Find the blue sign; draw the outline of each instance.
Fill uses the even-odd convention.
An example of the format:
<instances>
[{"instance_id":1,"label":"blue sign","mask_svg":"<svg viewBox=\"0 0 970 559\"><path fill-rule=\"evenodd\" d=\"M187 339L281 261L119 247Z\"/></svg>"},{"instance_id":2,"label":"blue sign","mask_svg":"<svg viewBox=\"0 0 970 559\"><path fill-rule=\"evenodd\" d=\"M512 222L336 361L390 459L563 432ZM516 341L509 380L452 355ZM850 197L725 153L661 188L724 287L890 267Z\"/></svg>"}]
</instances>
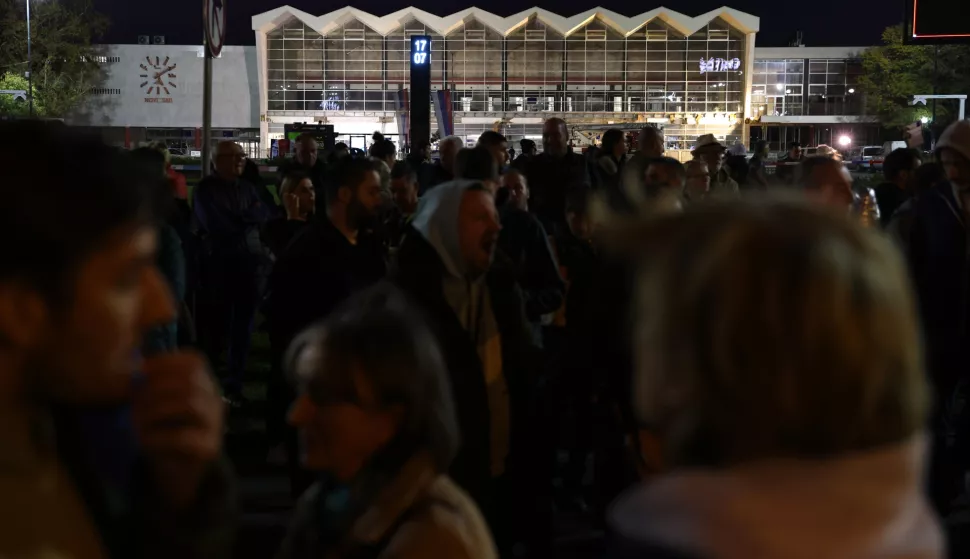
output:
<instances>
[{"instance_id":1,"label":"blue sign","mask_svg":"<svg viewBox=\"0 0 970 559\"><path fill-rule=\"evenodd\" d=\"M413 36L411 43L411 60L413 65L422 66L430 64L431 42L430 37L426 36Z\"/></svg>"}]
</instances>

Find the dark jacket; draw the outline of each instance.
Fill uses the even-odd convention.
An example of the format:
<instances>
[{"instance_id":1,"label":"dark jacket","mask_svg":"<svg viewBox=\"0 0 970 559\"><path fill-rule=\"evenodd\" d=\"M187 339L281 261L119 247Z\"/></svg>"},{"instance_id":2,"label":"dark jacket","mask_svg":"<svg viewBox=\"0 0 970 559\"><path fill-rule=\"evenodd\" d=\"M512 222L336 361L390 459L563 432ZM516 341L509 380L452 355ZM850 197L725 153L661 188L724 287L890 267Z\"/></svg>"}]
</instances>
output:
<instances>
[{"instance_id":1,"label":"dark jacket","mask_svg":"<svg viewBox=\"0 0 970 559\"><path fill-rule=\"evenodd\" d=\"M419 186L420 188L419 195L423 195L427 190L444 183L454 180L454 175L442 166L439 160L425 167L423 171L423 179L419 175Z\"/></svg>"},{"instance_id":2,"label":"dark jacket","mask_svg":"<svg viewBox=\"0 0 970 559\"><path fill-rule=\"evenodd\" d=\"M307 225L307 221L301 220L288 219L284 217L278 217L267 222L262 229L261 236L264 243L278 259L281 256L290 243Z\"/></svg>"},{"instance_id":3,"label":"dark jacket","mask_svg":"<svg viewBox=\"0 0 970 559\"><path fill-rule=\"evenodd\" d=\"M484 500L486 483L490 478L490 415L484 375L476 344L463 327L443 294L442 281L445 271L444 264L435 249L414 228L409 228L399 250L391 276L394 282L410 295L425 311L445 357L462 439L462 446L450 470L451 477L480 503ZM538 352L532 341L521 295L514 272L505 258L498 254L493 265L485 278L501 340L502 365L510 400L511 444L510 459L515 462L524 443L521 426L538 368Z\"/></svg>"},{"instance_id":4,"label":"dark jacket","mask_svg":"<svg viewBox=\"0 0 970 559\"><path fill-rule=\"evenodd\" d=\"M369 231L360 230L355 246L328 220L320 220L307 225L277 260L269 282L269 292L264 310L267 316L271 337L285 344L306 327L325 317L352 294L373 284L383 278L386 269L381 244Z\"/></svg>"},{"instance_id":5,"label":"dark jacket","mask_svg":"<svg viewBox=\"0 0 970 559\"><path fill-rule=\"evenodd\" d=\"M210 175L201 181L194 191L193 212L199 232L206 238L207 251L221 255L259 254L259 250L253 243L254 239L258 242L258 232L263 223L270 217L272 210L265 205L256 190L255 186L243 180L227 181L215 175Z\"/></svg>"},{"instance_id":6,"label":"dark jacket","mask_svg":"<svg viewBox=\"0 0 970 559\"><path fill-rule=\"evenodd\" d=\"M880 223L883 228L887 227L896 211L904 202L910 198L910 194L905 190L901 189L896 185L888 182L879 184L875 188L876 201L880 214Z\"/></svg>"},{"instance_id":7,"label":"dark jacket","mask_svg":"<svg viewBox=\"0 0 970 559\"><path fill-rule=\"evenodd\" d=\"M509 208L505 208L500 213L502 228L498 241L498 246L502 253L509 258L515 267L517 280L525 299L525 308L528 319L534 323L539 321L542 315L554 312L562 305L565 287L552 254L545 229L535 216L524 211Z\"/></svg>"},{"instance_id":8,"label":"dark jacket","mask_svg":"<svg viewBox=\"0 0 970 559\"><path fill-rule=\"evenodd\" d=\"M586 161L582 155L569 151L562 157L554 157L546 153L537 154L529 163L525 171L530 191L529 208L540 220L548 232L553 233L565 227L565 212L566 202L570 195L587 191L591 188Z\"/></svg>"},{"instance_id":9,"label":"dark jacket","mask_svg":"<svg viewBox=\"0 0 970 559\"><path fill-rule=\"evenodd\" d=\"M593 178L596 190L607 190L614 191L620 189L622 173L625 162L625 157L618 160L609 154L605 154L596 159L596 164L593 169Z\"/></svg>"},{"instance_id":10,"label":"dark jacket","mask_svg":"<svg viewBox=\"0 0 970 559\"><path fill-rule=\"evenodd\" d=\"M968 260L967 226L961 205L957 201L950 182L943 182L922 193L915 204L910 243L909 262L918 297L927 348L928 365L932 376L939 386L949 386L961 377L966 376L970 366L970 337L968 327L970 320L970 303L968 295L970 288L970 264Z\"/></svg>"},{"instance_id":11,"label":"dark jacket","mask_svg":"<svg viewBox=\"0 0 970 559\"><path fill-rule=\"evenodd\" d=\"M724 168L728 170L729 175L741 188L747 185L749 166L745 156L741 155L726 155L724 162Z\"/></svg>"}]
</instances>

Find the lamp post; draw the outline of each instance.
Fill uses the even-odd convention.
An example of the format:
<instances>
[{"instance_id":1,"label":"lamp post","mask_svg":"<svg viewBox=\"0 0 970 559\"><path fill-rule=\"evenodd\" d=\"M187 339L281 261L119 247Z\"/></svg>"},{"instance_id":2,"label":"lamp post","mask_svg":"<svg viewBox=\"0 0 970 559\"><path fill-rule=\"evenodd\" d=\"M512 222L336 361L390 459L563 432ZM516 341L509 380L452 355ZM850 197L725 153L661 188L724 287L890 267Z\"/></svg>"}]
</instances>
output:
<instances>
[{"instance_id":1,"label":"lamp post","mask_svg":"<svg viewBox=\"0 0 970 559\"><path fill-rule=\"evenodd\" d=\"M29 107L29 114L32 118L34 114L33 105L32 76L32 64L31 41L30 8L30 4L31 0L26 0L27 39L27 68L28 88L27 95Z\"/></svg>"}]
</instances>

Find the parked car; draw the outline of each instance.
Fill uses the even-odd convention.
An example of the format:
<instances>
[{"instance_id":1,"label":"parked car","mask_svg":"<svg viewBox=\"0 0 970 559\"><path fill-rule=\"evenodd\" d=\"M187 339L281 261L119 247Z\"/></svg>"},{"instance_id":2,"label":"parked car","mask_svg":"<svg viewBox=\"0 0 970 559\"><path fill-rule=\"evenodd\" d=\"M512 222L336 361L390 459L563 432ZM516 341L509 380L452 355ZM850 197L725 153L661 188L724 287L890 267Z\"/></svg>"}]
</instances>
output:
<instances>
[{"instance_id":1,"label":"parked car","mask_svg":"<svg viewBox=\"0 0 970 559\"><path fill-rule=\"evenodd\" d=\"M884 146L865 146L860 148L853 154L850 167L857 170L872 171L882 168L882 164L884 160Z\"/></svg>"}]
</instances>

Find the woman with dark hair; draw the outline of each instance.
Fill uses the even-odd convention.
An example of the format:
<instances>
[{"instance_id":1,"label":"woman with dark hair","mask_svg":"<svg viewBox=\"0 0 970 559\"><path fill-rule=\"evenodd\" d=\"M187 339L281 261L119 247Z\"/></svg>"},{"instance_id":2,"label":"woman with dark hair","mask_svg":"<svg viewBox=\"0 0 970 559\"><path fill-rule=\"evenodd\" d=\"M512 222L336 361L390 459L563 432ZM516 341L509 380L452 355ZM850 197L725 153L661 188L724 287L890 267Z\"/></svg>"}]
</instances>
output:
<instances>
[{"instance_id":1,"label":"woman with dark hair","mask_svg":"<svg viewBox=\"0 0 970 559\"><path fill-rule=\"evenodd\" d=\"M291 345L287 361L301 392L290 414L290 422L302 432L304 466L321 474L319 480L303 496L277 559L351 558L362 557L406 559L493 559L497 553L483 518L472 501L446 474L459 446L458 428L443 358L433 334L401 292L386 283L359 294L324 322L305 331Z\"/></svg>"},{"instance_id":2,"label":"woman with dark hair","mask_svg":"<svg viewBox=\"0 0 970 559\"><path fill-rule=\"evenodd\" d=\"M594 171L594 178L597 188L610 192L618 192L620 187L620 179L625 161L625 155L627 151L623 132L618 129L610 129L603 134L601 147L595 160Z\"/></svg>"}]
</instances>

